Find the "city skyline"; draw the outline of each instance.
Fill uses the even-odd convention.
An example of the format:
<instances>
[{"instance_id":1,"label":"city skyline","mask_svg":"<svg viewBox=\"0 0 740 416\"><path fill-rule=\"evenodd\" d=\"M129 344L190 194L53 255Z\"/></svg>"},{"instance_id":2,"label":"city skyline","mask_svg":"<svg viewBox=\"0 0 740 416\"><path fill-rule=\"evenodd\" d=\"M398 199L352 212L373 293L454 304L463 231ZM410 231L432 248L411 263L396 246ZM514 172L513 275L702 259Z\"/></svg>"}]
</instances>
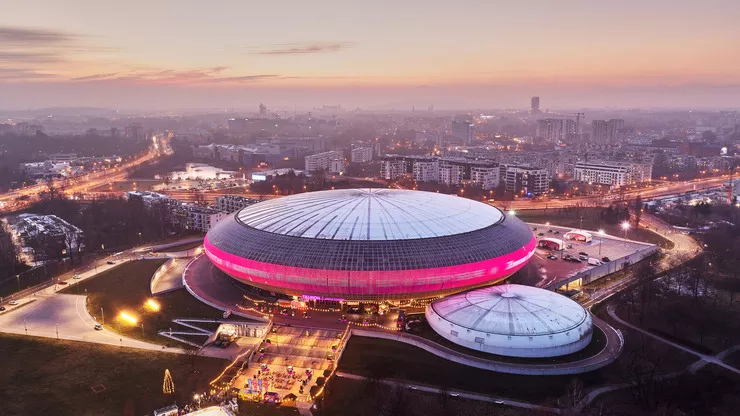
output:
<instances>
[{"instance_id":1,"label":"city skyline","mask_svg":"<svg viewBox=\"0 0 740 416\"><path fill-rule=\"evenodd\" d=\"M251 4L225 1L214 3L161 1L153 4L136 1L108 4L79 0L63 2L36 0L6 6L0 20L0 87L4 92L0 109L19 109L52 106L91 106L151 109L186 108L248 108L263 100L272 107L301 107L326 104L371 108L424 108L431 103L437 108L528 108L530 96L542 96L541 109L571 107L633 107L740 108L740 55L731 53L740 38L734 19L740 12L738 2L716 0L702 3L657 1L646 4L630 0L616 5L606 1L556 4L545 1L523 3L500 1L483 4L440 1L407 4L323 1L308 3Z\"/></svg>"}]
</instances>

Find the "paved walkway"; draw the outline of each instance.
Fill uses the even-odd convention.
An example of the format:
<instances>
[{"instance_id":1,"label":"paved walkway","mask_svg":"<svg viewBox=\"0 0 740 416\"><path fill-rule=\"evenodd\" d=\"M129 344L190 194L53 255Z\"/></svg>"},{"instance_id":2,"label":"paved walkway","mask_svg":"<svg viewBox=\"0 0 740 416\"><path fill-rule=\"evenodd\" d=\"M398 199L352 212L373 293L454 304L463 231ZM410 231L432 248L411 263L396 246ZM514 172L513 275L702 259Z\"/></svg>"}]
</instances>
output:
<instances>
[{"instance_id":1,"label":"paved walkway","mask_svg":"<svg viewBox=\"0 0 740 416\"><path fill-rule=\"evenodd\" d=\"M498 404L505 406L515 407L551 413L560 414L561 410L557 408L543 406L521 401L513 400L507 398L487 395L459 390L441 389L437 387L430 386L392 379L380 379L380 383L391 386L396 386L413 390L436 394L447 394L453 397L456 397ZM362 376L338 371L335 375L340 378L345 378L353 380L366 380L367 378Z\"/></svg>"},{"instance_id":2,"label":"paved walkway","mask_svg":"<svg viewBox=\"0 0 740 416\"><path fill-rule=\"evenodd\" d=\"M169 261L171 262L169 268L159 279L154 286L152 292L153 295L158 295L180 289L184 287L182 276L184 270L190 259L180 259L174 258Z\"/></svg>"}]
</instances>

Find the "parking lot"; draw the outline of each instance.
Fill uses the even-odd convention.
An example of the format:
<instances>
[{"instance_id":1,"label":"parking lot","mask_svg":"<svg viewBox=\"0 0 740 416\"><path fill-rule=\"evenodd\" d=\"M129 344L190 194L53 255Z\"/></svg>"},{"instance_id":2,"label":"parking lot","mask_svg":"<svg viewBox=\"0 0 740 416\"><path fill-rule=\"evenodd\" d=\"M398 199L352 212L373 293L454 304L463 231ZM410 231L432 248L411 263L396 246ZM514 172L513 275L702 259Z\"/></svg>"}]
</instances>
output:
<instances>
[{"instance_id":1,"label":"parking lot","mask_svg":"<svg viewBox=\"0 0 740 416\"><path fill-rule=\"evenodd\" d=\"M538 247L531 261L529 272L522 273L517 283L529 284L539 287L552 287L578 273L586 271L594 267L585 260L578 262L564 260L568 255L578 258L581 253L585 253L584 258L591 258L601 260L608 257L609 262L603 261L610 273L617 271L620 259L654 246L648 244L629 240L629 229L627 233L627 241L620 237L592 232L592 241L587 243L578 241L565 239L564 235L573 229L564 227L552 226L541 224L529 224L537 238L538 242L545 238L554 238L563 240L566 244L565 250L561 251L551 250ZM548 258L550 254L553 258ZM611 264L614 268L610 269Z\"/></svg>"}]
</instances>

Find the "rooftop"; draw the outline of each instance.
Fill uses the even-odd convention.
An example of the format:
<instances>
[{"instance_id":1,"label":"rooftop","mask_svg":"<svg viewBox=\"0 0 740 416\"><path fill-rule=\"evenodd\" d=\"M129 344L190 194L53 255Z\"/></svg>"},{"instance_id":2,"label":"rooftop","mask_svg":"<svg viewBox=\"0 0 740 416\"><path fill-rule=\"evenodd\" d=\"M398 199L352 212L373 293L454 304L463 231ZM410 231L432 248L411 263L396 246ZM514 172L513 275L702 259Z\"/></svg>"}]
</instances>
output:
<instances>
[{"instance_id":1,"label":"rooftop","mask_svg":"<svg viewBox=\"0 0 740 416\"><path fill-rule=\"evenodd\" d=\"M436 313L445 320L465 328L488 333L513 336L518 335L546 335L568 331L579 327L588 317L586 310L577 303L566 297L551 291L528 286L508 285L492 286L450 296L433 302L431 306Z\"/></svg>"},{"instance_id":2,"label":"rooftop","mask_svg":"<svg viewBox=\"0 0 740 416\"><path fill-rule=\"evenodd\" d=\"M272 233L306 238L340 240L400 240L439 237L465 233L489 227L503 220L503 214L497 209L489 205L456 196L427 192L392 189L349 189L303 193L266 201L243 209L236 214L238 220L249 227Z\"/></svg>"}]
</instances>

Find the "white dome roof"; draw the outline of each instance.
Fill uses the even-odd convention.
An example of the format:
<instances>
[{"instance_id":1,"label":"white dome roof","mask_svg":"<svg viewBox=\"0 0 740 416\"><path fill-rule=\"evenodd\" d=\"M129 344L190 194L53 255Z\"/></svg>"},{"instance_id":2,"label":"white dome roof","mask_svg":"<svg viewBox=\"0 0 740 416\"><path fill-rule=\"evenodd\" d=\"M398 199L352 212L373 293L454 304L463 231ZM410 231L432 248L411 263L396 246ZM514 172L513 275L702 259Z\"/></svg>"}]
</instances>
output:
<instances>
[{"instance_id":1,"label":"white dome roof","mask_svg":"<svg viewBox=\"0 0 740 416\"><path fill-rule=\"evenodd\" d=\"M396 189L372 188L309 192L266 201L243 209L237 215L238 220L250 227L273 233L298 237L339 240L396 240L430 238L465 233L488 227L502 220L504 215L495 207L465 198L436 193Z\"/></svg>"},{"instance_id":2,"label":"white dome roof","mask_svg":"<svg viewBox=\"0 0 740 416\"><path fill-rule=\"evenodd\" d=\"M430 326L441 335L451 341L467 347L502 355L529 357L541 357L563 355L580 350L590 342L592 331L591 316L582 306L566 297L550 291L533 287L518 285L498 285L475 290L450 296L431 303L427 307L426 315Z\"/></svg>"}]
</instances>

